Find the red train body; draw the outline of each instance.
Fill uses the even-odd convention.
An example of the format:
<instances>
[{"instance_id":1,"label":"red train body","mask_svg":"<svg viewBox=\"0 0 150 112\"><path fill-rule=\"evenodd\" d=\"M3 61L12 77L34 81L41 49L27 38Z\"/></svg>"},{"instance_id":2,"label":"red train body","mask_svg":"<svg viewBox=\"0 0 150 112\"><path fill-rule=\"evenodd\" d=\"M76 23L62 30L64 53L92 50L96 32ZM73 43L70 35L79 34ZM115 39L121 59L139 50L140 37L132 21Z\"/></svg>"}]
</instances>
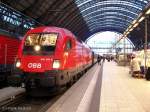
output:
<instances>
[{"instance_id":1,"label":"red train body","mask_svg":"<svg viewBox=\"0 0 150 112\"><path fill-rule=\"evenodd\" d=\"M24 81L26 83L26 87L32 87L32 85L40 87L45 87L60 86L68 84L73 79L77 76L77 74L85 70L92 65L92 53L90 49L85 45L79 42L73 34L69 31L65 29L56 27L40 27L31 30L27 32L27 33L23 39L18 53L18 59L16 63L17 68L22 72Z\"/></svg>"},{"instance_id":2,"label":"red train body","mask_svg":"<svg viewBox=\"0 0 150 112\"><path fill-rule=\"evenodd\" d=\"M0 81L5 79L7 77L8 73L9 72L10 72L14 64L15 60L18 50L20 42L20 40L13 37L7 36L3 34L0 34ZM5 73L7 74L4 74Z\"/></svg>"}]
</instances>

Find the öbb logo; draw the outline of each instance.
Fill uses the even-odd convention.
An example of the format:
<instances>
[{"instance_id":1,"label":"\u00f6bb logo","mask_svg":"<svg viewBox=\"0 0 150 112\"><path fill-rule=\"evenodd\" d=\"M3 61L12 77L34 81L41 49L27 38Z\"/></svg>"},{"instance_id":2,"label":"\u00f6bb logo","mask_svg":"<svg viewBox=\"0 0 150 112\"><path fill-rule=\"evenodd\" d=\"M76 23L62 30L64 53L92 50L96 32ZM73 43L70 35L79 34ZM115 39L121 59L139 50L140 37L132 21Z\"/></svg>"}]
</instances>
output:
<instances>
[{"instance_id":1,"label":"\u00f6bb logo","mask_svg":"<svg viewBox=\"0 0 150 112\"><path fill-rule=\"evenodd\" d=\"M28 68L41 68L41 63L28 63Z\"/></svg>"}]
</instances>

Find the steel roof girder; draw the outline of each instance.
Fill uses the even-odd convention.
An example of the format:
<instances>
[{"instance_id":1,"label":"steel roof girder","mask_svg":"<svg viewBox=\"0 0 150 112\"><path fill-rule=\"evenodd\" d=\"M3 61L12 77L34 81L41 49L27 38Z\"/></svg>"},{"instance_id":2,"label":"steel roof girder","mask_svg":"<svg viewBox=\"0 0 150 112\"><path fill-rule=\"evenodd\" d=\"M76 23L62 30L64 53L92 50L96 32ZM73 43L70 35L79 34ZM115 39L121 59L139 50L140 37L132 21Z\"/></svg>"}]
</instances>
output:
<instances>
[{"instance_id":1,"label":"steel roof girder","mask_svg":"<svg viewBox=\"0 0 150 112\"><path fill-rule=\"evenodd\" d=\"M102 14L103 12L109 11L110 13L112 11L122 12L123 13L125 12L126 14L128 14L128 15L130 14L130 15L134 15L134 17L139 15L137 13L134 13L127 10L125 8L123 11L122 8L119 8L119 9L113 9L113 6L112 9L108 9L108 8L102 10L100 8L99 10L95 10L95 11L91 12L90 13L88 12L88 14L84 14L82 13L83 17L91 16L92 14L94 14L94 13ZM112 9L113 9L113 10Z\"/></svg>"},{"instance_id":2,"label":"steel roof girder","mask_svg":"<svg viewBox=\"0 0 150 112\"><path fill-rule=\"evenodd\" d=\"M88 24L88 28L89 27L94 24L96 25L96 24L100 25L100 24L104 25L102 24L113 24L115 26L125 26L121 28L126 28L126 25L121 23L112 21L107 21L109 22L92 22Z\"/></svg>"},{"instance_id":3,"label":"steel roof girder","mask_svg":"<svg viewBox=\"0 0 150 112\"><path fill-rule=\"evenodd\" d=\"M120 21L128 24L129 24L133 21L129 21L125 19L119 18L118 18L115 16L108 16L107 18L107 16L104 18L99 18L101 17L97 18L94 19L94 17L91 19L86 20L86 23L91 22L98 21L102 21L100 20L104 21L108 20L107 21L109 20L110 22L112 20L113 21L120 22ZM119 20L119 21L118 21L118 20Z\"/></svg>"},{"instance_id":4,"label":"steel roof girder","mask_svg":"<svg viewBox=\"0 0 150 112\"><path fill-rule=\"evenodd\" d=\"M118 24L115 26L113 25L117 23L94 23L90 25L89 28L93 28L94 27L99 28L97 27L101 28L99 27L104 27L111 26L112 28L115 27L113 28L117 27L121 29L125 29L125 25L122 25Z\"/></svg>"},{"instance_id":5,"label":"steel roof girder","mask_svg":"<svg viewBox=\"0 0 150 112\"><path fill-rule=\"evenodd\" d=\"M131 3L131 5L134 4L132 5L143 6L141 7L145 6L146 3L142 2L144 1L138 0L139 2L136 2L136 4L135 4L135 0L130 1L132 0L127 0L123 1L117 0L117 2L127 2L124 4L127 4ZM92 1L92 3L96 3L96 1L90 0L77 0L75 1L79 8L80 7L81 7L87 4L90 4ZM106 5L106 2L115 2L111 0L104 1L106 0L101 1L103 0L97 2L101 2L103 5L105 3ZM140 1L142 3L139 3ZM147 1L148 1L149 0L147 0ZM136 1L137 1L137 0L136 0Z\"/></svg>"},{"instance_id":6,"label":"steel roof girder","mask_svg":"<svg viewBox=\"0 0 150 112\"><path fill-rule=\"evenodd\" d=\"M85 22L84 24L84 19L80 16L82 15L78 15L78 18L76 20L72 21L72 18L68 19L70 20L66 22L65 26L71 26L75 24L75 25L79 23L81 21L83 21L83 24L87 25L86 24ZM76 16L75 14L74 16Z\"/></svg>"},{"instance_id":7,"label":"steel roof girder","mask_svg":"<svg viewBox=\"0 0 150 112\"><path fill-rule=\"evenodd\" d=\"M132 21L135 19L127 15L117 12L112 12L110 13L105 13L97 15L93 15L90 17L86 17L89 19L90 19L94 17L102 17L100 16L104 17L108 15L116 15L116 17L118 17L122 16L122 18L125 18Z\"/></svg>"},{"instance_id":8,"label":"steel roof girder","mask_svg":"<svg viewBox=\"0 0 150 112\"><path fill-rule=\"evenodd\" d=\"M94 28L90 30L91 32L91 34L95 34L97 32L108 31L112 31L120 33L124 32L123 31L117 28L106 27L104 28Z\"/></svg>"},{"instance_id":9,"label":"steel roof girder","mask_svg":"<svg viewBox=\"0 0 150 112\"><path fill-rule=\"evenodd\" d=\"M69 22L67 22L66 26L71 23L70 22L71 22L80 15L78 14L71 18ZM80 16L81 16L81 15Z\"/></svg>"},{"instance_id":10,"label":"steel roof girder","mask_svg":"<svg viewBox=\"0 0 150 112\"><path fill-rule=\"evenodd\" d=\"M38 20L41 20L44 17L44 15L46 15L51 12L53 16L57 17L56 15L57 15L58 13L61 13L61 11L64 12L62 11L63 8L62 7L65 7L65 5L68 5L69 3L67 1L60 0L58 1L57 0L55 1L50 5L49 8L47 9L48 10L43 13L40 17L38 17ZM72 2L71 0L67 0ZM55 7L58 7L58 8L55 8ZM52 8L51 6L53 6ZM57 9L56 11L55 9ZM61 7L61 6L63 6ZM49 1L49 0L48 0ZM53 7L54 7L54 8ZM50 14L49 15L50 15ZM54 19L55 20L55 19Z\"/></svg>"},{"instance_id":11,"label":"steel roof girder","mask_svg":"<svg viewBox=\"0 0 150 112\"><path fill-rule=\"evenodd\" d=\"M90 10L95 9L102 9L106 7L107 7L110 8L108 7L121 8L125 8L129 10L130 9L132 9L136 11L134 12L139 11L143 10L142 9L142 7L140 8L135 6L135 4L129 5L130 4L125 4L125 5L118 2L112 2L109 4L95 4L91 6L90 4L91 7L82 7L84 8L79 7L79 8L81 11L81 13L88 12L90 12ZM85 5L84 4L84 6L85 6Z\"/></svg>"},{"instance_id":12,"label":"steel roof girder","mask_svg":"<svg viewBox=\"0 0 150 112\"><path fill-rule=\"evenodd\" d=\"M123 33L124 29L123 31L124 27L117 25L119 26L114 26L112 27L113 24L102 24L104 25L101 24L97 25L99 24L91 26L90 26L89 30L90 29L91 32L93 29L108 28L108 27L114 29L116 28L119 29L123 32L120 33ZM122 29L123 30L121 30L121 29Z\"/></svg>"}]
</instances>

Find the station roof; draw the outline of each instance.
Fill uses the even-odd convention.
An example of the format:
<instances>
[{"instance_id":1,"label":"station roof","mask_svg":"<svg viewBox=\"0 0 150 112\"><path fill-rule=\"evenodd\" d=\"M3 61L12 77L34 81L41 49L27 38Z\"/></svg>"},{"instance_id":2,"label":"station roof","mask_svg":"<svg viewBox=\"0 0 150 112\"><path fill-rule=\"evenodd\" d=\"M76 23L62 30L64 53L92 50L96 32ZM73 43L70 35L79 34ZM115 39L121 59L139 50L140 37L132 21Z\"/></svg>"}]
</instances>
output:
<instances>
[{"instance_id":1,"label":"station roof","mask_svg":"<svg viewBox=\"0 0 150 112\"><path fill-rule=\"evenodd\" d=\"M34 19L40 23L46 25L62 27L64 27L70 30L80 38L80 39L85 40L91 35L97 32L104 31L113 31L117 32L122 33L125 31L135 18L137 18L140 13L145 7L148 4L149 0L18 0L1 0L3 3L14 8L16 10ZM138 31L144 27L141 24L139 29L138 27L136 32L136 29L133 34L129 35L129 37L134 44L136 44L141 41L141 37L145 38L144 37L144 30ZM138 38L140 40L137 42Z\"/></svg>"}]
</instances>

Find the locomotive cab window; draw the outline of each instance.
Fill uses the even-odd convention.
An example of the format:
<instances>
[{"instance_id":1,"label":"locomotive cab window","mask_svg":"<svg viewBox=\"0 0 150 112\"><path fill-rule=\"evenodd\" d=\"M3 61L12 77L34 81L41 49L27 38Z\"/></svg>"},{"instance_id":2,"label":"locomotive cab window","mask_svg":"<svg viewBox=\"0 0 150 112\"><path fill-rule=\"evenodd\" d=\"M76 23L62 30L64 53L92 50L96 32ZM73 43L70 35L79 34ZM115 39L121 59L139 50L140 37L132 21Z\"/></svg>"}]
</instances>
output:
<instances>
[{"instance_id":1,"label":"locomotive cab window","mask_svg":"<svg viewBox=\"0 0 150 112\"><path fill-rule=\"evenodd\" d=\"M72 48L72 44L71 40L68 40L66 43L66 49L64 50L70 50Z\"/></svg>"},{"instance_id":2,"label":"locomotive cab window","mask_svg":"<svg viewBox=\"0 0 150 112\"><path fill-rule=\"evenodd\" d=\"M45 54L48 54L54 52L55 48L58 35L59 34L53 33L44 33L40 34L30 34L26 37L24 47L24 54L43 54L41 55Z\"/></svg>"}]
</instances>

